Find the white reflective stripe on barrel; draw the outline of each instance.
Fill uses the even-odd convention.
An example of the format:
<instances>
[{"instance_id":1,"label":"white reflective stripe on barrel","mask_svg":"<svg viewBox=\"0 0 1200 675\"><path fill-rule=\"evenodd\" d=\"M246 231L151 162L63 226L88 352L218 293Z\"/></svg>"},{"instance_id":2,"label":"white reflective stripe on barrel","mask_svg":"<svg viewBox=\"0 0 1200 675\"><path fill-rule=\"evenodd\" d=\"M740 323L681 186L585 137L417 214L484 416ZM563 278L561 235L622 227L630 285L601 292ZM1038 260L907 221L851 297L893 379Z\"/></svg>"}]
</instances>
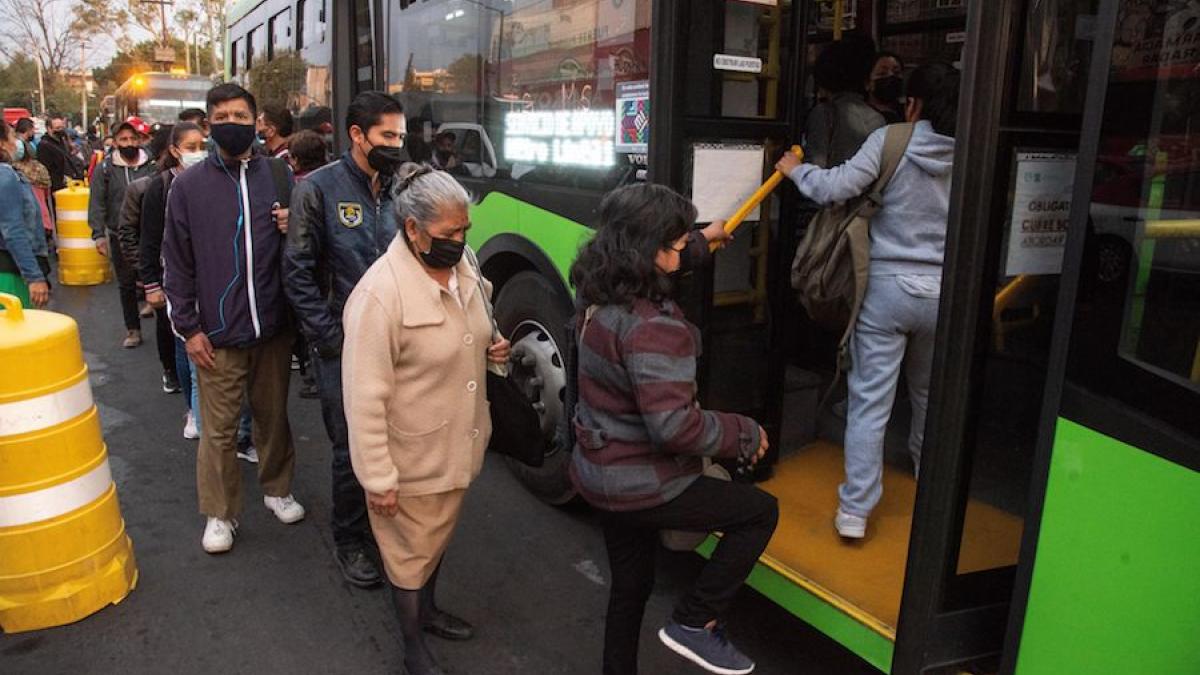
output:
<instances>
[{"instance_id":1,"label":"white reflective stripe on barrel","mask_svg":"<svg viewBox=\"0 0 1200 675\"><path fill-rule=\"evenodd\" d=\"M89 380L85 377L77 383L63 390L21 401L0 404L0 437L15 435L50 428L78 417L92 408L93 398Z\"/></svg>"},{"instance_id":2,"label":"white reflective stripe on barrel","mask_svg":"<svg viewBox=\"0 0 1200 675\"><path fill-rule=\"evenodd\" d=\"M95 249L95 241L90 238L65 238L61 237L57 239L57 248L78 250L87 249Z\"/></svg>"},{"instance_id":3,"label":"white reflective stripe on barrel","mask_svg":"<svg viewBox=\"0 0 1200 675\"><path fill-rule=\"evenodd\" d=\"M87 211L67 210L57 210L57 218L59 222L88 222L88 215Z\"/></svg>"},{"instance_id":4,"label":"white reflective stripe on barrel","mask_svg":"<svg viewBox=\"0 0 1200 675\"><path fill-rule=\"evenodd\" d=\"M59 485L29 493L0 497L0 527L12 527L45 521L68 513L91 503L103 495L112 483L111 471L106 458L100 465L83 475Z\"/></svg>"}]
</instances>

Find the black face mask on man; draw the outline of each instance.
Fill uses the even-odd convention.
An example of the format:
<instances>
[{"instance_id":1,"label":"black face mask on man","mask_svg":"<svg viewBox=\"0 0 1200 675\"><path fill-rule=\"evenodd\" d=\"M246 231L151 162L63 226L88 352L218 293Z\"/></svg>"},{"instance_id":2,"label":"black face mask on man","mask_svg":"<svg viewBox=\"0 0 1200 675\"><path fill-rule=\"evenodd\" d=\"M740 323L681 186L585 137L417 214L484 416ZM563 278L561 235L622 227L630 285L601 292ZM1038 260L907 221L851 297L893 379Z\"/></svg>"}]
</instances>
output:
<instances>
[{"instance_id":1,"label":"black face mask on man","mask_svg":"<svg viewBox=\"0 0 1200 675\"><path fill-rule=\"evenodd\" d=\"M140 148L136 146L118 146L118 151L123 160L127 162L133 162L138 159L140 152Z\"/></svg>"},{"instance_id":2,"label":"black face mask on man","mask_svg":"<svg viewBox=\"0 0 1200 675\"><path fill-rule=\"evenodd\" d=\"M404 161L402 148L393 146L372 146L367 155L367 161L370 167L380 173L387 175L391 175L395 173Z\"/></svg>"},{"instance_id":3,"label":"black face mask on man","mask_svg":"<svg viewBox=\"0 0 1200 675\"><path fill-rule=\"evenodd\" d=\"M224 123L211 124L211 137L216 144L229 155L236 157L240 156L249 150L256 137L254 124Z\"/></svg>"},{"instance_id":4,"label":"black face mask on man","mask_svg":"<svg viewBox=\"0 0 1200 675\"><path fill-rule=\"evenodd\" d=\"M888 76L874 81L873 90L873 94L876 99L889 104L897 104L903 95L903 79L899 76Z\"/></svg>"}]
</instances>

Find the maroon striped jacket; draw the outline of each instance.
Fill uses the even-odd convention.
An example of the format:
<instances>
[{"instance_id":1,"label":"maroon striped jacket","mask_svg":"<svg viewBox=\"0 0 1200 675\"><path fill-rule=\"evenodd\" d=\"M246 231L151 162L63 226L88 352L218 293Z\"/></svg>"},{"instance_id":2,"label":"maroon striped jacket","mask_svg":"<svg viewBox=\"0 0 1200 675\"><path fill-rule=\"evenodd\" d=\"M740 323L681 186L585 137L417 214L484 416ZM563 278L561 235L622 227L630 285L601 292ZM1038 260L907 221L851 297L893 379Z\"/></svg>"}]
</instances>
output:
<instances>
[{"instance_id":1,"label":"maroon striped jacket","mask_svg":"<svg viewBox=\"0 0 1200 675\"><path fill-rule=\"evenodd\" d=\"M580 338L578 364L578 399L574 421L577 439L570 470L572 481L586 501L599 508L612 511L642 510L666 503L680 494L703 472L702 457L750 456L759 446L759 425L743 415L702 410L696 399L696 360L700 351L700 334L672 300L659 303L638 299L629 307L613 305L598 307Z\"/></svg>"}]
</instances>

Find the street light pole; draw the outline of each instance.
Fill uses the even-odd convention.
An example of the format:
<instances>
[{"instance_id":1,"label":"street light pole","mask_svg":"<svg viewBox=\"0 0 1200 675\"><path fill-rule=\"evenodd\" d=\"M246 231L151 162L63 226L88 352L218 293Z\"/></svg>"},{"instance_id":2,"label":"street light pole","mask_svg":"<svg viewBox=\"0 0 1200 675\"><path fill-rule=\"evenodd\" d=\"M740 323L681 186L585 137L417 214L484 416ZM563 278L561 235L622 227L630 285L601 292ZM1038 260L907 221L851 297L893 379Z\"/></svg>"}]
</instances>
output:
<instances>
[{"instance_id":1,"label":"street light pole","mask_svg":"<svg viewBox=\"0 0 1200 675\"><path fill-rule=\"evenodd\" d=\"M85 44L81 41L80 50L81 55L80 66L81 102L81 122L85 129L89 128L88 107L88 99L87 76L86 63Z\"/></svg>"}]
</instances>

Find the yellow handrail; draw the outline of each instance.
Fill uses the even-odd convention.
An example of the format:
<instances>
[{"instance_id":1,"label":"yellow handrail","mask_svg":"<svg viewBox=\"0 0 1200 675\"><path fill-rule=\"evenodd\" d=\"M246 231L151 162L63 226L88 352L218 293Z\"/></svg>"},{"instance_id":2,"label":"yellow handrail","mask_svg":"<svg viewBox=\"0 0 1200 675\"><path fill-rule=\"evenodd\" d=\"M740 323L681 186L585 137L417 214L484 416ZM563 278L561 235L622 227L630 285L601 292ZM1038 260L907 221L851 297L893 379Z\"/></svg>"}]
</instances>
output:
<instances>
[{"instance_id":1,"label":"yellow handrail","mask_svg":"<svg viewBox=\"0 0 1200 675\"><path fill-rule=\"evenodd\" d=\"M1174 220L1146 220L1144 234L1145 238L1195 238L1200 237L1200 219L1176 219Z\"/></svg>"},{"instance_id":2,"label":"yellow handrail","mask_svg":"<svg viewBox=\"0 0 1200 675\"><path fill-rule=\"evenodd\" d=\"M759 205L779 184L782 180L784 174L776 170L736 211L725 223L724 227L725 231L732 234L755 207ZM792 145L791 152L799 159L803 159L803 149L798 145ZM710 244L710 250L716 250L715 244Z\"/></svg>"}]
</instances>

